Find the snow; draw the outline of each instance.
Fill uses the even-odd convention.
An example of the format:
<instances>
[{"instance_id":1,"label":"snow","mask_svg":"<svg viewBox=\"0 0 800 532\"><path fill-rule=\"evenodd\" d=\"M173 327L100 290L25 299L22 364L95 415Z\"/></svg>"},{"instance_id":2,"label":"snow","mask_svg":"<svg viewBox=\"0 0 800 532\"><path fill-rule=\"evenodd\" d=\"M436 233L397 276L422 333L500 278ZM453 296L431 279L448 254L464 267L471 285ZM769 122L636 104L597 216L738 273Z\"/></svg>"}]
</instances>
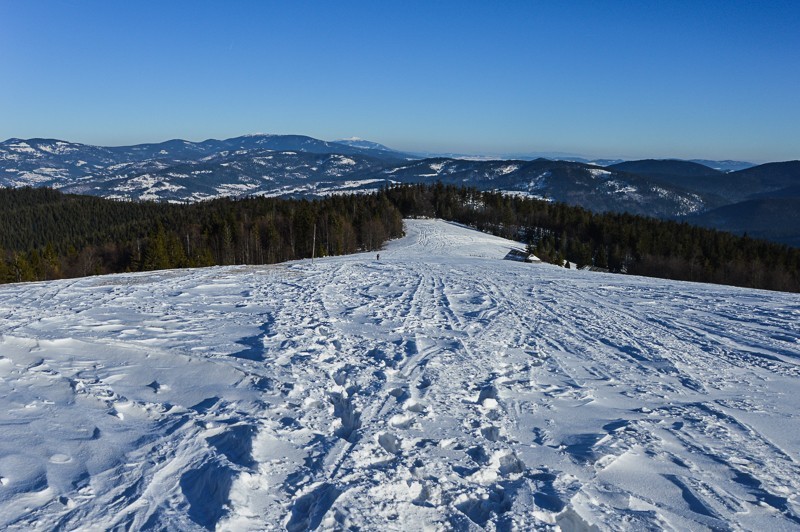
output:
<instances>
[{"instance_id":1,"label":"snow","mask_svg":"<svg viewBox=\"0 0 800 532\"><path fill-rule=\"evenodd\" d=\"M26 142L21 141L16 143L10 144L9 143L7 147L14 152L27 154L36 157L41 157L41 155L36 149L32 147Z\"/></svg>"},{"instance_id":2,"label":"snow","mask_svg":"<svg viewBox=\"0 0 800 532\"><path fill-rule=\"evenodd\" d=\"M340 155L334 155L333 158L334 159L333 164L339 164L343 165L352 166L356 165L356 161L351 158Z\"/></svg>"},{"instance_id":3,"label":"snow","mask_svg":"<svg viewBox=\"0 0 800 532\"><path fill-rule=\"evenodd\" d=\"M507 175L516 171L519 169L519 165L515 164L508 164L510 165L506 165L499 167L496 171L498 175Z\"/></svg>"},{"instance_id":4,"label":"snow","mask_svg":"<svg viewBox=\"0 0 800 532\"><path fill-rule=\"evenodd\" d=\"M619 181L615 180L609 180L604 183L605 187L612 190L613 192L621 194L626 194L630 195L635 193L639 190L637 188L631 185L625 184Z\"/></svg>"},{"instance_id":5,"label":"snow","mask_svg":"<svg viewBox=\"0 0 800 532\"><path fill-rule=\"evenodd\" d=\"M185 189L184 186L175 184L165 181L158 176L154 176L150 174L142 174L126 181L114 187L113 190L117 192L138 192L138 199L143 201L150 200L158 200L160 197L159 193L168 192L175 192ZM172 177L184 178L189 176L184 174L172 175Z\"/></svg>"},{"instance_id":6,"label":"snow","mask_svg":"<svg viewBox=\"0 0 800 532\"><path fill-rule=\"evenodd\" d=\"M399 171L407 170L410 167L406 166L402 166L404 167L396 167L392 169L388 170L383 170L383 173L388 174L393 174ZM429 174L432 175L437 175L435 174Z\"/></svg>"},{"instance_id":7,"label":"snow","mask_svg":"<svg viewBox=\"0 0 800 532\"><path fill-rule=\"evenodd\" d=\"M214 187L220 196L232 196L241 195L259 188L257 183L229 183Z\"/></svg>"},{"instance_id":8,"label":"snow","mask_svg":"<svg viewBox=\"0 0 800 532\"><path fill-rule=\"evenodd\" d=\"M36 173L47 175L55 177L63 177L67 175L67 170L62 168L55 168L39 167L32 171Z\"/></svg>"},{"instance_id":9,"label":"snow","mask_svg":"<svg viewBox=\"0 0 800 532\"><path fill-rule=\"evenodd\" d=\"M40 168L36 170L31 172L28 171L12 170L12 173L18 174L13 178L6 178L5 181L7 186L16 187L50 184L54 179L61 176L54 176L47 172L43 174L39 172ZM57 185L57 183L53 183L53 185Z\"/></svg>"},{"instance_id":10,"label":"snow","mask_svg":"<svg viewBox=\"0 0 800 532\"><path fill-rule=\"evenodd\" d=\"M306 191L311 192L318 196L326 196L347 194L360 193L373 193L379 189L384 185L393 182L382 179L363 179L361 180L350 180L338 182L331 186L326 186L322 183L313 187L309 187ZM371 187L368 185L375 185Z\"/></svg>"},{"instance_id":11,"label":"snow","mask_svg":"<svg viewBox=\"0 0 800 532\"><path fill-rule=\"evenodd\" d=\"M377 262L374 253L269 266L239 266L129 274L0 286L0 528L33 529L307 529L597 529L788 530L800 527L800 299L797 295L586 272L500 260L517 244L437 220L409 220L406 237L388 245Z\"/></svg>"},{"instance_id":12,"label":"snow","mask_svg":"<svg viewBox=\"0 0 800 532\"><path fill-rule=\"evenodd\" d=\"M701 197L696 194L689 194L685 196L680 195L657 186L651 186L650 190L662 198L677 201L680 206L677 214L686 215L701 212L705 206Z\"/></svg>"},{"instance_id":13,"label":"snow","mask_svg":"<svg viewBox=\"0 0 800 532\"><path fill-rule=\"evenodd\" d=\"M543 201L552 202L553 199L542 195L526 191L504 191L503 194L505 195L517 197L524 198L539 200Z\"/></svg>"},{"instance_id":14,"label":"snow","mask_svg":"<svg viewBox=\"0 0 800 532\"><path fill-rule=\"evenodd\" d=\"M586 171L594 178L606 178L614 174L609 171L604 169L598 168L590 168Z\"/></svg>"},{"instance_id":15,"label":"snow","mask_svg":"<svg viewBox=\"0 0 800 532\"><path fill-rule=\"evenodd\" d=\"M47 153L54 154L64 154L74 152L78 149L68 143L61 141L57 141L52 143L43 143L38 146L38 149Z\"/></svg>"}]
</instances>

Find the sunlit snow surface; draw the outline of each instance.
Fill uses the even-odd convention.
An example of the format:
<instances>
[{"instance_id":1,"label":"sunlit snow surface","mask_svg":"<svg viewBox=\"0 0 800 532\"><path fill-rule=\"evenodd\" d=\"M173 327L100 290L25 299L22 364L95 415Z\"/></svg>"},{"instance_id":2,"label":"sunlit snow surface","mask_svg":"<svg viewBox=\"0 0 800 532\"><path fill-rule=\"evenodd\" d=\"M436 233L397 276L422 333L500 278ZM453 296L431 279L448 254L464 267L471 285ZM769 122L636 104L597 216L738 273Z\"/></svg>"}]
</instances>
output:
<instances>
[{"instance_id":1,"label":"sunlit snow surface","mask_svg":"<svg viewBox=\"0 0 800 532\"><path fill-rule=\"evenodd\" d=\"M235 267L122 275L0 287L0 529L289 529L358 527L365 530L582 528L593 524L602 529L726 529L775 530L800 528L800 297L795 295L582 272L501 260L513 243L438 221L409 221L406 238L391 244L379 260L368 254L266 267Z\"/></svg>"}]
</instances>

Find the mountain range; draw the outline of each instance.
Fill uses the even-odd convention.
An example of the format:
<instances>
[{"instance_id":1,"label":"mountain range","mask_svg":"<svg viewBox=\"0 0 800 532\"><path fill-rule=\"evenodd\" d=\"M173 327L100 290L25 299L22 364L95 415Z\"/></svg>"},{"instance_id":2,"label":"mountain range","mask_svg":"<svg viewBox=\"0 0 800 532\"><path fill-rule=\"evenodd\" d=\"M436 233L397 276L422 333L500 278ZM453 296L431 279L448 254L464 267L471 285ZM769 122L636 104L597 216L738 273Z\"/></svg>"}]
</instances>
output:
<instances>
[{"instance_id":1,"label":"mountain range","mask_svg":"<svg viewBox=\"0 0 800 532\"><path fill-rule=\"evenodd\" d=\"M303 135L277 135L256 134L221 140L211 139L196 143L179 139L156 143L116 147L102 147L51 139L10 139L0 143L0 187L45 186L72 193L90 194L122 200L199 201L222 196L264 195L317 197L344 192L367 192L392 183L440 182L572 203L596 211L626 212L679 220L800 246L800 161L772 163L755 166L739 161L701 161L659 160L584 162L580 160L524 159L499 160L473 159L403 153L371 141L354 138L328 142Z\"/></svg>"}]
</instances>

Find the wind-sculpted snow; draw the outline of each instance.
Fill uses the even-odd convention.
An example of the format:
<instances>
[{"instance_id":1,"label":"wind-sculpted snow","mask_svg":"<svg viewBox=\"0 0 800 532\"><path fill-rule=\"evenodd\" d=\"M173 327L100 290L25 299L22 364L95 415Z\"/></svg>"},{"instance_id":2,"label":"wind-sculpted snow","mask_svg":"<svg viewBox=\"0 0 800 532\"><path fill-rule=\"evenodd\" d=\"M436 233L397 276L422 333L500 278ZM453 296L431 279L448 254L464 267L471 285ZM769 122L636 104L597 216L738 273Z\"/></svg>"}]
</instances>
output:
<instances>
[{"instance_id":1,"label":"wind-sculpted snow","mask_svg":"<svg viewBox=\"0 0 800 532\"><path fill-rule=\"evenodd\" d=\"M458 529L608 529L612 530L711 529L787 530L800 528L800 298L796 295L583 272L501 260L515 244L440 221L408 221L407 236L376 256L368 254L267 267L234 267L111 276L0 287L0 527L7 529L142 529L301 530L321 528L376 530Z\"/></svg>"}]
</instances>

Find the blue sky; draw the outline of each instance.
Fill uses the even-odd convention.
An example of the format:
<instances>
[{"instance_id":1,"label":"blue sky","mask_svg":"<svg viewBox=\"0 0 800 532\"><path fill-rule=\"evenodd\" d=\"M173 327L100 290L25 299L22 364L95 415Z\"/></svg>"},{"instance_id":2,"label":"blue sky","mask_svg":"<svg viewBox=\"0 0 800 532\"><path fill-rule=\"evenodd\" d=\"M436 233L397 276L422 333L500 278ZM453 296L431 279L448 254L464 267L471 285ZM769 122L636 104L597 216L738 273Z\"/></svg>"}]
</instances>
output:
<instances>
[{"instance_id":1,"label":"blue sky","mask_svg":"<svg viewBox=\"0 0 800 532\"><path fill-rule=\"evenodd\" d=\"M606 157L726 158L759 161L800 159L800 2L688 1L416 2L204 1L0 1L0 137L52 137L107 146L181 138L196 140L231 137L253 132L306 134L327 140L358 135L399 149L475 153L563 152Z\"/></svg>"}]
</instances>

